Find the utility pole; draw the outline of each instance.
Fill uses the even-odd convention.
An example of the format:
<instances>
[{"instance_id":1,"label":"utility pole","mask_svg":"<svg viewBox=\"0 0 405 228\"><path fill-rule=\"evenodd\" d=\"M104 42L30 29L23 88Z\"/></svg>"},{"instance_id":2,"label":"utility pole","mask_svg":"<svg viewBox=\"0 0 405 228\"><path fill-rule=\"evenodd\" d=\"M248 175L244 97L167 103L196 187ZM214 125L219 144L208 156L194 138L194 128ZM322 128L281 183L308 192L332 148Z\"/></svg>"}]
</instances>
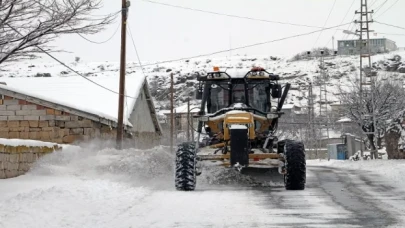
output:
<instances>
[{"instance_id":1,"label":"utility pole","mask_svg":"<svg viewBox=\"0 0 405 228\"><path fill-rule=\"evenodd\" d=\"M171 115L170 116L170 151L173 152L173 145L174 127L174 76L172 72L170 76L171 78L170 95L170 102L171 106L170 111Z\"/></svg>"},{"instance_id":2,"label":"utility pole","mask_svg":"<svg viewBox=\"0 0 405 228\"><path fill-rule=\"evenodd\" d=\"M324 61L324 56L325 52L321 49L320 66L320 77L319 81L320 91L320 108L319 123L321 133L320 138L321 139L323 135L323 129L326 128L326 135L329 140L329 119L327 111L328 111L327 87L326 82L327 84L328 77Z\"/></svg>"},{"instance_id":3,"label":"utility pole","mask_svg":"<svg viewBox=\"0 0 405 228\"><path fill-rule=\"evenodd\" d=\"M318 147L316 141L316 132L314 124L315 122L314 102L313 87L312 82L309 83L308 102L308 113L310 129L310 134L311 149L315 149L316 157L317 159Z\"/></svg>"},{"instance_id":4,"label":"utility pole","mask_svg":"<svg viewBox=\"0 0 405 228\"><path fill-rule=\"evenodd\" d=\"M186 132L187 138L187 142L190 142L190 97L188 97L187 104L187 134Z\"/></svg>"},{"instance_id":5,"label":"utility pole","mask_svg":"<svg viewBox=\"0 0 405 228\"><path fill-rule=\"evenodd\" d=\"M354 22L360 24L360 29L355 32L359 34L359 39L360 65L360 103L359 107L360 111L362 126L366 122L370 122L370 117L372 121L372 127L369 132L364 132L367 136L372 135L373 141L376 140L377 130L375 114L374 94L375 82L374 77L378 75L372 71L370 41L370 32L374 32L369 29L369 23L373 23L373 20L369 20L369 15L375 12L373 10L368 12L368 5L367 0L361 0L361 5L360 12L356 11L355 13L360 15L360 20ZM371 96L372 110L372 115L362 113L364 109L363 99ZM377 151L374 142L371 151L371 158L377 158ZM367 67L364 63L365 61L369 63ZM363 149L361 151L363 157Z\"/></svg>"},{"instance_id":6,"label":"utility pole","mask_svg":"<svg viewBox=\"0 0 405 228\"><path fill-rule=\"evenodd\" d=\"M125 84L126 62L126 26L128 15L128 8L130 5L130 1L122 0L122 10L121 15L122 13L121 34L121 47L120 66L120 70L119 93L119 100L118 115L117 134L116 143L117 149L122 149L122 145L124 129L124 123L123 125L124 115L124 111L125 89Z\"/></svg>"},{"instance_id":7,"label":"utility pole","mask_svg":"<svg viewBox=\"0 0 405 228\"><path fill-rule=\"evenodd\" d=\"M336 37L332 36L332 50L335 51L335 45L334 47L335 42L335 38Z\"/></svg>"}]
</instances>

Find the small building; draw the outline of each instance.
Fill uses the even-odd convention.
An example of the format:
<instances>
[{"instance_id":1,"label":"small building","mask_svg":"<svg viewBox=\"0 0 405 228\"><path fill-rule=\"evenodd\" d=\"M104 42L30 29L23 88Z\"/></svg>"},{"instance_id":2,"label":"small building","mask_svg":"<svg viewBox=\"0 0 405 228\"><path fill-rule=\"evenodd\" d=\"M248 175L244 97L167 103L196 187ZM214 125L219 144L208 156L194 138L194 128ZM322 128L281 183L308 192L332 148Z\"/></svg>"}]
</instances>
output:
<instances>
[{"instance_id":1,"label":"small building","mask_svg":"<svg viewBox=\"0 0 405 228\"><path fill-rule=\"evenodd\" d=\"M286 116L291 116L301 112L302 111L302 107L298 105L294 104L284 104L281 110Z\"/></svg>"},{"instance_id":2,"label":"small building","mask_svg":"<svg viewBox=\"0 0 405 228\"><path fill-rule=\"evenodd\" d=\"M397 50L398 48L395 42L391 40L384 38L380 38L376 39L370 39L370 50L372 54L385 53ZM356 39L358 40L338 40L338 54L341 55L359 55L360 53L360 40ZM367 52L366 43L362 43L364 52Z\"/></svg>"},{"instance_id":3,"label":"small building","mask_svg":"<svg viewBox=\"0 0 405 228\"><path fill-rule=\"evenodd\" d=\"M118 76L109 76L107 77L94 77L90 79L99 85L91 83L80 77L60 77L38 78L29 77L3 78L6 83L0 86L0 138L41 140L47 142L62 143L75 143L92 139L114 139L117 133L118 107L118 94L114 92L118 90ZM126 94L124 114L124 136L127 142L131 145L144 148L152 145L159 140L162 133L151 97L146 78L139 74L126 77Z\"/></svg>"},{"instance_id":4,"label":"small building","mask_svg":"<svg viewBox=\"0 0 405 228\"><path fill-rule=\"evenodd\" d=\"M190 123L194 123L193 116L197 114L200 110L200 105L190 105L190 114L188 114L188 105L186 104L181 106L174 109L174 114L176 130L177 132L186 131L188 128L188 124ZM165 118L163 118L166 122L167 123L163 125L170 127L170 118L171 114L170 110L163 110L159 113L165 116ZM188 121L188 117L190 118ZM190 129L191 131L191 126Z\"/></svg>"},{"instance_id":5,"label":"small building","mask_svg":"<svg viewBox=\"0 0 405 228\"><path fill-rule=\"evenodd\" d=\"M339 118L341 117L345 114L345 110L347 106L345 104L339 103L332 103L331 105L330 103L332 117L335 118Z\"/></svg>"}]
</instances>

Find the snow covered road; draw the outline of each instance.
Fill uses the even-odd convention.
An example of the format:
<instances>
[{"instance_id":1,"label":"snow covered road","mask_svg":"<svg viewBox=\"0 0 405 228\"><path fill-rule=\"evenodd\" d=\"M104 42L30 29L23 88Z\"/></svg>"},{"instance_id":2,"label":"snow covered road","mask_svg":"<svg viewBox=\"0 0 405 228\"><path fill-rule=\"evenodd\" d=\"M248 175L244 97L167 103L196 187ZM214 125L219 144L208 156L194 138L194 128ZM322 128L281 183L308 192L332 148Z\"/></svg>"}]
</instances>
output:
<instances>
[{"instance_id":1,"label":"snow covered road","mask_svg":"<svg viewBox=\"0 0 405 228\"><path fill-rule=\"evenodd\" d=\"M14 179L0 180L0 228L73 227L206 227L401 227L405 219L405 195L396 183L377 174L359 170L355 173L347 168L336 166L325 166L321 163L309 163L307 178L307 189L303 191L285 191L277 174L270 173L254 172L244 175L229 170L225 172L212 168L206 170L199 180L197 190L193 192L179 192L174 190L172 173L173 165L173 156L165 152L165 147L147 151L130 150L121 152L110 149L100 150L72 151L51 155L40 163L28 174Z\"/></svg>"}]
</instances>

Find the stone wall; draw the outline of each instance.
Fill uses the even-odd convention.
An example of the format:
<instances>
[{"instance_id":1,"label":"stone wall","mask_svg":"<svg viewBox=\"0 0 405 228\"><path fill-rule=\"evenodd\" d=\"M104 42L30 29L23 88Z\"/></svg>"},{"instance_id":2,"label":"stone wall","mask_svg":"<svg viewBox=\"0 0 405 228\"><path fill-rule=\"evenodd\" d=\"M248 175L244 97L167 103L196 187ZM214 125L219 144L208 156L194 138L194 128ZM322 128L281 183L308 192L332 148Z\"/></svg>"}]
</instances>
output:
<instances>
[{"instance_id":1,"label":"stone wall","mask_svg":"<svg viewBox=\"0 0 405 228\"><path fill-rule=\"evenodd\" d=\"M6 96L2 96L0 100L0 138L5 138L14 139L12 138L38 140L57 143L71 143L95 138L112 139L116 136L116 130L106 125L75 115L65 112L35 104L25 101Z\"/></svg>"},{"instance_id":2,"label":"stone wall","mask_svg":"<svg viewBox=\"0 0 405 228\"><path fill-rule=\"evenodd\" d=\"M0 144L0 179L10 178L19 176L26 173L34 162L35 162L41 157L45 155L61 149L61 148L56 145L54 147L44 146L11 146Z\"/></svg>"}]
</instances>

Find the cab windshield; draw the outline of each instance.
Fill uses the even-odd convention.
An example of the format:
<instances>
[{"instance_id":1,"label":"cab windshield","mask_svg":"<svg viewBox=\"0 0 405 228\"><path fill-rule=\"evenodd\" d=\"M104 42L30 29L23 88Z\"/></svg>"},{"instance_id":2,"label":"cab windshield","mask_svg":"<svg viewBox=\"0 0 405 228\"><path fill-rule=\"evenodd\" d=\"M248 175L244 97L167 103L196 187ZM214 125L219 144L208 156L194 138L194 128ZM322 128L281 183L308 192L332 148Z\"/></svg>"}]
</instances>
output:
<instances>
[{"instance_id":1,"label":"cab windshield","mask_svg":"<svg viewBox=\"0 0 405 228\"><path fill-rule=\"evenodd\" d=\"M240 103L247 104L247 98L249 101L249 106L263 112L269 112L270 109L269 104L269 95L266 90L269 85L264 83L256 84L235 84L231 85L233 90L230 90L230 87L226 81L226 83L222 82L223 83L218 83L212 84L210 90L210 94L207 103L208 113L214 113L235 103ZM247 86L248 92L246 99L245 86ZM232 99L229 97L232 96Z\"/></svg>"}]
</instances>

